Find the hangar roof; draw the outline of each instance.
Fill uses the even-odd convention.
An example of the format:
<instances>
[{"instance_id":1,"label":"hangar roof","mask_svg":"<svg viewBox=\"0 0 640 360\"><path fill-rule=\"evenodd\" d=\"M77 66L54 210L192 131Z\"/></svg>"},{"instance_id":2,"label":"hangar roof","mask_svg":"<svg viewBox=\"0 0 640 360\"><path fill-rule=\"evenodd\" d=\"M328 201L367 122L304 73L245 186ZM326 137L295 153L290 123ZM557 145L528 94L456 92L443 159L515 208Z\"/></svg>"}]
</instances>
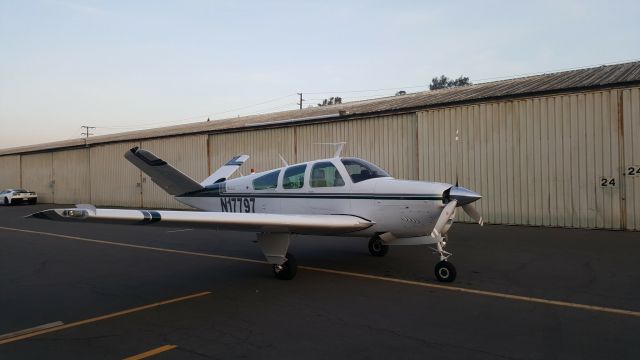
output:
<instances>
[{"instance_id":1,"label":"hangar roof","mask_svg":"<svg viewBox=\"0 0 640 360\"><path fill-rule=\"evenodd\" d=\"M621 87L640 84L640 61L523 77L477 84L463 87L413 93L397 96L350 102L337 105L309 108L218 120L127 132L91 137L88 141L89 145L113 142L202 133L212 133L226 131L238 131L253 128L281 126L293 124L316 122L410 111L463 104L475 103L500 99L552 94L603 88ZM81 147L85 145L84 139L74 139L0 150L0 155L16 154L58 149Z\"/></svg>"}]
</instances>

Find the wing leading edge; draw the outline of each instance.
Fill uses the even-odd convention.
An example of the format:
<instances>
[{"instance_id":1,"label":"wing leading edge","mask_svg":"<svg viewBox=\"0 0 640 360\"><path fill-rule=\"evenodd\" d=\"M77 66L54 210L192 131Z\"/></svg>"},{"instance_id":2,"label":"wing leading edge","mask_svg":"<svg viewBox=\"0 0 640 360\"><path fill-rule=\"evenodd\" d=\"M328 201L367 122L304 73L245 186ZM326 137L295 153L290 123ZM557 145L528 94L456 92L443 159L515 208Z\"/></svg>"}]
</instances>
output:
<instances>
[{"instance_id":1,"label":"wing leading edge","mask_svg":"<svg viewBox=\"0 0 640 360\"><path fill-rule=\"evenodd\" d=\"M187 211L126 210L114 209L99 209L83 207L81 208L51 209L38 212L26 217L59 221L146 225L155 224L159 226L205 228L217 230L235 230L257 232L312 234L338 234L359 231L374 225L373 222L352 215L306 215L284 214L238 213Z\"/></svg>"}]
</instances>

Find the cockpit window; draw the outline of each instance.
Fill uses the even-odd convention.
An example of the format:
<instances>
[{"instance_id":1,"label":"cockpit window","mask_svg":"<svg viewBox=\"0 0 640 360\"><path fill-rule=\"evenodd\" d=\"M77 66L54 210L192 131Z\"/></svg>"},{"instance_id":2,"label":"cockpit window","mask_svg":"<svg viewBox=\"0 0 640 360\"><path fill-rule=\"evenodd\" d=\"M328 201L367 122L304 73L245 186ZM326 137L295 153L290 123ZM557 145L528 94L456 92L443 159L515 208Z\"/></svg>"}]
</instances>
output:
<instances>
[{"instance_id":1,"label":"cockpit window","mask_svg":"<svg viewBox=\"0 0 640 360\"><path fill-rule=\"evenodd\" d=\"M280 171L281 170L277 170L261 176L253 180L253 184L254 190L258 190L275 189L277 186L277 182Z\"/></svg>"},{"instance_id":2,"label":"cockpit window","mask_svg":"<svg viewBox=\"0 0 640 360\"><path fill-rule=\"evenodd\" d=\"M318 162L313 165L311 176L311 187L337 187L346 185L344 181L337 169L331 162Z\"/></svg>"},{"instance_id":3,"label":"cockpit window","mask_svg":"<svg viewBox=\"0 0 640 360\"><path fill-rule=\"evenodd\" d=\"M303 187L304 181L304 176L307 164L303 164L299 165L292 166L286 169L283 178L283 189L299 189Z\"/></svg>"},{"instance_id":4,"label":"cockpit window","mask_svg":"<svg viewBox=\"0 0 640 360\"><path fill-rule=\"evenodd\" d=\"M354 184L366 180L374 178L387 177L391 176L384 170L375 165L361 159L353 158L343 158L341 160L350 176Z\"/></svg>"}]
</instances>

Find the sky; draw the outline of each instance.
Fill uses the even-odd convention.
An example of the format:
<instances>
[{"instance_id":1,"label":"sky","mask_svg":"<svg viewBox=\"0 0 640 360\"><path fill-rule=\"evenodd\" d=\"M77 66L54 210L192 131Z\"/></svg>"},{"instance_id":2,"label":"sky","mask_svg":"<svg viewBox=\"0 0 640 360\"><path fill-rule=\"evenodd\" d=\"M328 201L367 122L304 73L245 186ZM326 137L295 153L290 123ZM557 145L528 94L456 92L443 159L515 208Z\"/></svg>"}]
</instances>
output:
<instances>
[{"instance_id":1,"label":"sky","mask_svg":"<svg viewBox=\"0 0 640 360\"><path fill-rule=\"evenodd\" d=\"M640 2L636 1L400 1L230 1L184 0L180 1L0 0L0 149L81 137L81 125L95 126L95 135L262 113L297 109L298 91L303 93L305 108L331 96L341 96L344 102L394 95L395 91L427 91L431 78L444 74L450 77L469 76L476 83L505 78L640 59Z\"/></svg>"}]
</instances>

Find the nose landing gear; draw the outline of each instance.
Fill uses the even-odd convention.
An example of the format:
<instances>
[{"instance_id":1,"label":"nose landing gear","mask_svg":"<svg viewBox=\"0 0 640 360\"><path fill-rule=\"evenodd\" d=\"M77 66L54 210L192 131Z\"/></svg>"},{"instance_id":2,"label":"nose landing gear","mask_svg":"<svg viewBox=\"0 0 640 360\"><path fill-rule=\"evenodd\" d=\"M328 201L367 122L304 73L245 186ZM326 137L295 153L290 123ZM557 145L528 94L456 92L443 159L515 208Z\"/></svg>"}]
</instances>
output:
<instances>
[{"instance_id":1,"label":"nose landing gear","mask_svg":"<svg viewBox=\"0 0 640 360\"><path fill-rule=\"evenodd\" d=\"M436 248L432 248L436 254L440 255L440 260L435 266L435 275L438 281L443 282L452 282L455 280L457 273L454 265L447 259L453 254L443 249L446 245L446 238L443 236L436 233L437 242L436 243Z\"/></svg>"}]
</instances>

